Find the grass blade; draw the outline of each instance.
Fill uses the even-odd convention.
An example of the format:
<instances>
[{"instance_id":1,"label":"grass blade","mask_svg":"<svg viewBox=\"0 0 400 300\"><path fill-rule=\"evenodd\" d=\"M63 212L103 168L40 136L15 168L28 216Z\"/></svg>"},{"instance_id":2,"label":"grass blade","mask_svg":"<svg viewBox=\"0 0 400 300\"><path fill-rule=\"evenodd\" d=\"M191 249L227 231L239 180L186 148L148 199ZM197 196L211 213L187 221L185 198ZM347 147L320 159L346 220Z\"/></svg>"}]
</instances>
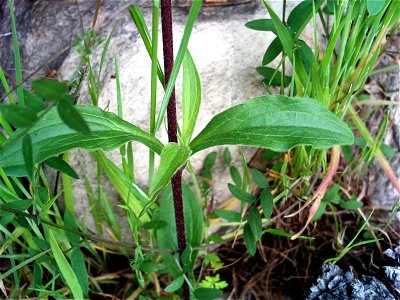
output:
<instances>
[{"instance_id":1,"label":"grass blade","mask_svg":"<svg viewBox=\"0 0 400 300\"><path fill-rule=\"evenodd\" d=\"M49 230L49 240L52 251L57 264L72 294L75 299L84 299L82 290L78 280L75 274L70 265L65 257L56 240L52 230Z\"/></svg>"},{"instance_id":2,"label":"grass blade","mask_svg":"<svg viewBox=\"0 0 400 300\"><path fill-rule=\"evenodd\" d=\"M145 22L142 14L139 7L136 4L135 6L129 9L130 14L136 26L143 41L149 56L151 56L152 52L152 46L149 31ZM157 71L158 77L161 83L164 83L165 80L163 72L160 64L157 60Z\"/></svg>"},{"instance_id":3,"label":"grass blade","mask_svg":"<svg viewBox=\"0 0 400 300\"><path fill-rule=\"evenodd\" d=\"M17 34L15 19L13 7L13 1L9 0L9 4L11 20L13 42L14 60L16 72L16 84L17 86L16 91L20 105L24 106L24 98L22 82L22 72L20 54L18 39L18 32Z\"/></svg>"},{"instance_id":4,"label":"grass blade","mask_svg":"<svg viewBox=\"0 0 400 300\"><path fill-rule=\"evenodd\" d=\"M168 105L169 100L173 90L183 59L186 53L189 40L193 27L201 6L202 1L194 1L190 10L179 49L169 80L167 87L166 87L164 96L162 101L160 110L157 119L155 129L156 132L160 128Z\"/></svg>"}]
</instances>

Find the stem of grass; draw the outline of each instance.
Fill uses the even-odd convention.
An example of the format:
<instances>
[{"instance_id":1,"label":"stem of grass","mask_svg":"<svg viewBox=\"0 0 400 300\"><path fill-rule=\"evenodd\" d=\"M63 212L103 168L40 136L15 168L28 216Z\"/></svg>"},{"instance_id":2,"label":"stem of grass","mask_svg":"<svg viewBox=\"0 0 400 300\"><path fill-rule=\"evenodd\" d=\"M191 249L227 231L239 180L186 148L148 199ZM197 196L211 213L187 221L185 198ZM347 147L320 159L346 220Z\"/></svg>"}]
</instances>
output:
<instances>
[{"instance_id":1,"label":"stem of grass","mask_svg":"<svg viewBox=\"0 0 400 300\"><path fill-rule=\"evenodd\" d=\"M152 47L151 58L152 62L151 73L151 92L150 115L150 132L153 133L155 132L156 112L156 102L157 80L157 70L158 70L157 66L158 60L157 56L158 46L158 36L159 14L159 1L154 1L153 7L152 18ZM154 175L154 162L155 156L154 151L150 150L149 155L149 177L148 181L149 187L151 182Z\"/></svg>"}]
</instances>

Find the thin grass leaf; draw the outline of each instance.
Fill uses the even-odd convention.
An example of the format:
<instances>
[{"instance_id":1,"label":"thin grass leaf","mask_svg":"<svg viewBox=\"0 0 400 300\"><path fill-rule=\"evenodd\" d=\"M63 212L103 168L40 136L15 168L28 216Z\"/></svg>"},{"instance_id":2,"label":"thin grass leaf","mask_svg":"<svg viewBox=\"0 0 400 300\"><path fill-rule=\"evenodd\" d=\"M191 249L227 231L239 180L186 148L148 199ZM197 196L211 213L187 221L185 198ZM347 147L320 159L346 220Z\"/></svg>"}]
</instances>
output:
<instances>
[{"instance_id":1,"label":"thin grass leaf","mask_svg":"<svg viewBox=\"0 0 400 300\"><path fill-rule=\"evenodd\" d=\"M277 229L271 228L269 228L265 230L264 229L263 233L268 233L280 236L288 237L290 238L294 236L294 234L288 233ZM304 239L311 240L316 239L313 237L301 236L297 237L300 239Z\"/></svg>"},{"instance_id":2,"label":"thin grass leaf","mask_svg":"<svg viewBox=\"0 0 400 300\"><path fill-rule=\"evenodd\" d=\"M21 61L19 45L15 19L13 6L13 2L14 1L10 0L8 2L10 11L12 30L13 46L14 60L16 75L16 84L17 86L16 91L19 103L22 106L24 106L24 98L22 82L23 82Z\"/></svg>"},{"instance_id":3,"label":"thin grass leaf","mask_svg":"<svg viewBox=\"0 0 400 300\"><path fill-rule=\"evenodd\" d=\"M0 79L2 83L4 91L8 98L11 104L15 105L16 103L13 96L3 71L2 67L0 65Z\"/></svg>"},{"instance_id":4,"label":"thin grass leaf","mask_svg":"<svg viewBox=\"0 0 400 300\"><path fill-rule=\"evenodd\" d=\"M267 2L266 0L263 0L266 7L271 17L273 23L277 31L277 34L285 52L288 56L289 60L293 63L295 58L294 45L294 40L291 35L288 29L282 22L276 14L272 8ZM304 87L306 86L308 78L307 74L305 71L303 64L300 59L296 59L296 68L295 70L301 81Z\"/></svg>"},{"instance_id":5,"label":"thin grass leaf","mask_svg":"<svg viewBox=\"0 0 400 300\"><path fill-rule=\"evenodd\" d=\"M82 289L76 276L70 265L65 257L56 240L52 230L50 228L49 233L49 240L54 257L57 264L72 294L75 299L84 299Z\"/></svg>"},{"instance_id":6,"label":"thin grass leaf","mask_svg":"<svg viewBox=\"0 0 400 300\"><path fill-rule=\"evenodd\" d=\"M129 7L129 12L131 16L131 17L135 24L144 43L146 49L150 57L151 57L152 53L152 46L149 31L145 22L142 14L139 7L136 5L130 8ZM157 73L159 80L163 85L165 81L165 78L160 64L158 60L157 63Z\"/></svg>"},{"instance_id":7,"label":"thin grass leaf","mask_svg":"<svg viewBox=\"0 0 400 300\"><path fill-rule=\"evenodd\" d=\"M30 263L35 261L41 257L45 255L49 252L50 252L50 249L49 249L46 251L41 252L34 256L30 257L30 258L25 260L19 264L13 267L9 270L2 274L0 274L0 280L2 280L9 276Z\"/></svg>"},{"instance_id":8,"label":"thin grass leaf","mask_svg":"<svg viewBox=\"0 0 400 300\"><path fill-rule=\"evenodd\" d=\"M74 199L72 187L72 180L70 176L65 174L66 173L62 173L61 176L63 187L63 194L65 205L66 210L68 210L73 213L75 212L74 207ZM67 164L69 160L68 156L68 153L64 153L63 155L63 159Z\"/></svg>"},{"instance_id":9,"label":"thin grass leaf","mask_svg":"<svg viewBox=\"0 0 400 300\"><path fill-rule=\"evenodd\" d=\"M81 287L82 291L84 295L87 295L89 291L88 280L88 276L87 269L85 263L85 259L83 254L79 248L75 248L72 252L71 259L71 267L75 274Z\"/></svg>"},{"instance_id":10,"label":"thin grass leaf","mask_svg":"<svg viewBox=\"0 0 400 300\"><path fill-rule=\"evenodd\" d=\"M189 12L183 35L173 67L165 92L161 105L159 113L156 122L155 131L158 131L161 126L172 92L174 88L177 77L184 57L187 51L188 42L196 19L203 1L194 1Z\"/></svg>"},{"instance_id":11,"label":"thin grass leaf","mask_svg":"<svg viewBox=\"0 0 400 300\"><path fill-rule=\"evenodd\" d=\"M158 39L159 17L159 1L153 1L152 24L152 46L151 59L152 63L151 66L151 88L150 111L150 132L155 133L156 112L157 96L157 66L158 60L157 56L158 52ZM154 162L155 156L154 152L150 150L149 153L149 173L148 184L150 187L154 174Z\"/></svg>"},{"instance_id":12,"label":"thin grass leaf","mask_svg":"<svg viewBox=\"0 0 400 300\"><path fill-rule=\"evenodd\" d=\"M97 98L99 98L100 94L100 88L101 80L100 80L104 62L108 51L109 45L111 41L113 35L115 31L119 24L120 24L121 20L118 20L112 29L105 42L101 57L99 67L98 77L97 92Z\"/></svg>"}]
</instances>

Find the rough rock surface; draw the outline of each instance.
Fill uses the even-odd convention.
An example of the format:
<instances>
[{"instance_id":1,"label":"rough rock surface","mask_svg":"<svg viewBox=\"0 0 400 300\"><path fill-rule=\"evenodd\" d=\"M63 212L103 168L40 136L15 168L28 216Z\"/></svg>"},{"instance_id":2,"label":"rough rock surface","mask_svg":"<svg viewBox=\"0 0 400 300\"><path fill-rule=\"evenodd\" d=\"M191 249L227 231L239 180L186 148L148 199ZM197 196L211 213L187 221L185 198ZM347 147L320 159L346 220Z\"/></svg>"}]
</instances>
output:
<instances>
[{"instance_id":1,"label":"rough rock surface","mask_svg":"<svg viewBox=\"0 0 400 300\"><path fill-rule=\"evenodd\" d=\"M322 275L317 279L317 283L310 288L310 292L306 299L310 300L317 299L332 300L336 299L351 300L359 300L386 299L384 300L397 299L400 297L399 289L400 283L400 246L398 246L394 249L387 249L384 253L395 261L395 266L384 266L383 269L388 282L387 285L374 277L362 275L360 279L356 276L351 268L346 273L338 266L332 263L327 264L322 267ZM391 289L389 290L387 286Z\"/></svg>"},{"instance_id":2,"label":"rough rock surface","mask_svg":"<svg viewBox=\"0 0 400 300\"><path fill-rule=\"evenodd\" d=\"M391 207L398 201L400 201L400 194L382 171L382 169L376 159L373 164L369 169L369 177L368 194L373 205ZM393 101L395 103L399 104L400 98L400 69L398 68L392 71L374 75L369 85L376 99ZM383 142L394 150L395 154L393 157L387 157L389 163L397 177L400 178L400 108L398 105L393 107L389 114L389 124L387 132ZM377 68L384 68L393 65L398 64L400 41L400 34L397 34L392 40L386 51L381 58ZM384 106L377 109L375 113L369 118L368 122L371 132L375 134L389 107ZM400 212L397 212L397 220L400 221Z\"/></svg>"}]
</instances>

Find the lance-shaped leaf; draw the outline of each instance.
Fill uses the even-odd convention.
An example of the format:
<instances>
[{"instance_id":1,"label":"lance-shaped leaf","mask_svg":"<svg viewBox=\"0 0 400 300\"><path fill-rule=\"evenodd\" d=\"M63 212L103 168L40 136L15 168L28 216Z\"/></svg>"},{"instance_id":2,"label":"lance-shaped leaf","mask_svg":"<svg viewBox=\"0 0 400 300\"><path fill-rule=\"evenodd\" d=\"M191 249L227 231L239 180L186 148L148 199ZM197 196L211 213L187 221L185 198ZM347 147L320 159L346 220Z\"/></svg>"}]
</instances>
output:
<instances>
[{"instance_id":1,"label":"lance-shaped leaf","mask_svg":"<svg viewBox=\"0 0 400 300\"><path fill-rule=\"evenodd\" d=\"M195 65L188 50L183 61L183 93L182 97L183 119L182 137L185 142L189 142L193 132L196 122L199 111L201 100L201 84L199 75Z\"/></svg>"},{"instance_id":2,"label":"lance-shaped leaf","mask_svg":"<svg viewBox=\"0 0 400 300\"><path fill-rule=\"evenodd\" d=\"M163 149L161 155L160 164L158 169L151 183L150 188L150 195L153 195L167 185L173 175L178 169L186 163L190 155L190 149L186 147L181 146L175 143L168 143Z\"/></svg>"},{"instance_id":3,"label":"lance-shaped leaf","mask_svg":"<svg viewBox=\"0 0 400 300\"><path fill-rule=\"evenodd\" d=\"M275 34L277 34L275 27L271 19L256 19L258 20L253 20L246 23L245 26L250 29L261 31L270 31L274 33Z\"/></svg>"},{"instance_id":4,"label":"lance-shaped leaf","mask_svg":"<svg viewBox=\"0 0 400 300\"><path fill-rule=\"evenodd\" d=\"M53 232L49 229L49 240L54 257L58 267L66 282L72 294L75 299L84 299L82 290L77 277L71 267L64 255L58 244Z\"/></svg>"},{"instance_id":5,"label":"lance-shaped leaf","mask_svg":"<svg viewBox=\"0 0 400 300\"><path fill-rule=\"evenodd\" d=\"M161 142L150 134L131 124L121 119L113 113L104 111L97 107L89 106L76 106L75 108L85 120L89 126L92 133L91 135L84 135L68 127L60 118L56 108L54 107L35 124L28 132L32 140L34 163L39 163L72 149L76 148L80 148L91 151L98 149L102 149L108 151L116 148L130 141L137 141L143 143L157 153L160 154L163 146ZM9 176L27 176L22 150L22 139L18 138L21 134L22 129L16 131L8 140L0 152L0 165Z\"/></svg>"},{"instance_id":6,"label":"lance-shaped leaf","mask_svg":"<svg viewBox=\"0 0 400 300\"><path fill-rule=\"evenodd\" d=\"M354 139L352 132L344 122L340 120L321 104L315 100L306 98L293 98L277 95L256 98L230 108L215 116L190 144L191 151L195 153L207 148L220 145L235 144L267 148L276 151L285 151L298 145L308 145L318 148L328 148L335 145L352 144Z\"/></svg>"}]
</instances>

